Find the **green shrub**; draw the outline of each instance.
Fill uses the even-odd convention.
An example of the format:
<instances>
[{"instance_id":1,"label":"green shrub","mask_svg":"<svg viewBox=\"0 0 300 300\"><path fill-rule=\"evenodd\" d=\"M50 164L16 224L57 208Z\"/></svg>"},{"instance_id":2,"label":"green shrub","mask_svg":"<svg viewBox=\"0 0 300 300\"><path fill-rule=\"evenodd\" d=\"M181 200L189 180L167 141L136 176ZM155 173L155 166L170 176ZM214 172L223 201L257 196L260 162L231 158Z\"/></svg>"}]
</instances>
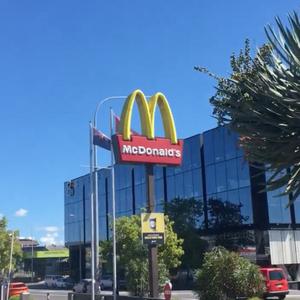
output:
<instances>
[{"instance_id":1,"label":"green shrub","mask_svg":"<svg viewBox=\"0 0 300 300\"><path fill-rule=\"evenodd\" d=\"M259 296L262 294L264 286L263 278L257 266L253 264L248 260L239 256L237 253L228 251L222 247L215 247L212 251L205 254L204 261L202 268L196 272L196 291L201 299L202 300L232 300L238 297L250 297Z\"/></svg>"}]
</instances>

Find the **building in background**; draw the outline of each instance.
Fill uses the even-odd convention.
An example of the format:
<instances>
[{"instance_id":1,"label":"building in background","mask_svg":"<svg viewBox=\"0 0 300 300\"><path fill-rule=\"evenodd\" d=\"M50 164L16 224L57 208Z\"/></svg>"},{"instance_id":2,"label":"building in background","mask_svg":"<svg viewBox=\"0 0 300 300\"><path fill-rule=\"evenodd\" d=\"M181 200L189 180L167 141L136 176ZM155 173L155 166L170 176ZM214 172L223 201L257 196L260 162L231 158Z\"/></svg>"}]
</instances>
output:
<instances>
[{"instance_id":1,"label":"building in background","mask_svg":"<svg viewBox=\"0 0 300 300\"><path fill-rule=\"evenodd\" d=\"M22 277L22 280L29 281L33 279L44 279L45 276L50 274L61 275L66 275L70 273L69 264L69 250L62 246L45 246L39 245L37 241L31 239L25 238L19 238L22 247L23 257L23 268L17 272L14 276L19 278Z\"/></svg>"},{"instance_id":2,"label":"building in background","mask_svg":"<svg viewBox=\"0 0 300 300\"><path fill-rule=\"evenodd\" d=\"M200 202L203 210L198 226L200 236L207 242L208 246L223 245L260 264L267 264L286 265L292 272L296 276L300 262L300 232L296 229L300 227L300 217L299 202L287 208L288 196L277 196L279 191L271 192L264 191L267 175L259 169L249 164L245 159L242 151L238 146L238 136L224 127L218 127L184 140L183 161L181 167L171 167L155 166L155 186L156 212L164 211L165 203L169 203L177 199L186 199L193 198ZM90 276L91 211L90 194L90 175L88 174L65 183L65 245L70 249L70 266L73 278L80 279ZM146 205L145 167L140 165L115 165L116 185L116 217L139 214ZM99 169L98 176L99 236L100 240L108 239L110 235L109 223L112 209L111 204L111 178L109 169Z\"/></svg>"}]
</instances>

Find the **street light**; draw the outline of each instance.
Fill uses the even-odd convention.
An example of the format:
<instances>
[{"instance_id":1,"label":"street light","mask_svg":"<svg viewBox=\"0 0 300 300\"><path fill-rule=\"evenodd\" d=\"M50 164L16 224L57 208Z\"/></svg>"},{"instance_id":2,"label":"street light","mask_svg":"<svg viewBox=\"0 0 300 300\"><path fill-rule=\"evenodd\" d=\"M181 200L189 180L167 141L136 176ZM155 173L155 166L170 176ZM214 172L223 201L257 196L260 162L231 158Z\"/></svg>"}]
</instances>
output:
<instances>
[{"instance_id":1,"label":"street light","mask_svg":"<svg viewBox=\"0 0 300 300\"><path fill-rule=\"evenodd\" d=\"M99 247L98 216L98 191L97 158L97 150L96 145L93 144L93 133L91 128L90 137L90 164L91 200L91 227L92 231L91 238L92 239L91 243L92 261L91 265L92 289L92 300L95 300L95 281L96 273L98 273L99 259L98 257ZM113 220L113 286L113 294L114 300L116 299L116 248L115 225L115 208L114 185L114 179L113 164L112 167L112 198ZM127 98L127 96L111 96L99 101L96 107L93 118L93 126L96 130L97 126L97 116L101 106L105 103L110 100L116 99L123 100ZM113 163L113 152L111 155ZM110 126L110 127L112 132L112 126Z\"/></svg>"},{"instance_id":2,"label":"street light","mask_svg":"<svg viewBox=\"0 0 300 300\"><path fill-rule=\"evenodd\" d=\"M9 290L11 278L12 264L13 249L14 241L14 232L12 231L11 235L10 233L11 239L10 255L9 266L8 278L7 289L7 300L9 297Z\"/></svg>"}]
</instances>

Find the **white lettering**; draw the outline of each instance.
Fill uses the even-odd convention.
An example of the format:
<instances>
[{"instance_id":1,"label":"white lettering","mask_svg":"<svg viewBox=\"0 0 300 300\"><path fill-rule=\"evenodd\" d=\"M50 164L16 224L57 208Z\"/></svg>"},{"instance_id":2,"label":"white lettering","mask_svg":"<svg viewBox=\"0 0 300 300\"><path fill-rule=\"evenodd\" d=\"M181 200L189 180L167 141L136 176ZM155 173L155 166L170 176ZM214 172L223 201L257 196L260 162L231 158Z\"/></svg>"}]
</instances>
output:
<instances>
[{"instance_id":1,"label":"white lettering","mask_svg":"<svg viewBox=\"0 0 300 300\"><path fill-rule=\"evenodd\" d=\"M146 154L148 155L152 155L152 148L146 148Z\"/></svg>"},{"instance_id":2,"label":"white lettering","mask_svg":"<svg viewBox=\"0 0 300 300\"><path fill-rule=\"evenodd\" d=\"M132 147L132 153L134 154L138 154L138 147L134 147L136 146Z\"/></svg>"},{"instance_id":3,"label":"white lettering","mask_svg":"<svg viewBox=\"0 0 300 300\"><path fill-rule=\"evenodd\" d=\"M140 154L138 155L142 155L146 153L146 151L145 147L141 146L138 147L139 151L138 153Z\"/></svg>"},{"instance_id":4,"label":"white lettering","mask_svg":"<svg viewBox=\"0 0 300 300\"><path fill-rule=\"evenodd\" d=\"M169 157L173 157L180 158L181 156L181 151L173 148L170 149L166 148L155 148L140 146L123 145L122 148L122 152L123 154L136 155L145 155L152 156Z\"/></svg>"},{"instance_id":5,"label":"white lettering","mask_svg":"<svg viewBox=\"0 0 300 300\"><path fill-rule=\"evenodd\" d=\"M128 145L123 145L122 152L123 153L127 154L131 154L132 153L131 146L130 145L126 146Z\"/></svg>"}]
</instances>

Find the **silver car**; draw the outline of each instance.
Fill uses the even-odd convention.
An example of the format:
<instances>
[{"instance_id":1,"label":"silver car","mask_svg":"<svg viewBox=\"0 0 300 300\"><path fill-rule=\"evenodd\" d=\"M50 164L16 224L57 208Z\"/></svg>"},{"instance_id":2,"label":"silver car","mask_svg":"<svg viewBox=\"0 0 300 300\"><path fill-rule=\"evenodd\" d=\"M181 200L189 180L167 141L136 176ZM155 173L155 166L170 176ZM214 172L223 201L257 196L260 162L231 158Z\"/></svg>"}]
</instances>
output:
<instances>
[{"instance_id":1,"label":"silver car","mask_svg":"<svg viewBox=\"0 0 300 300\"><path fill-rule=\"evenodd\" d=\"M76 283L73 287L73 291L77 293L88 293L90 294L92 290L92 280L90 279L82 279L80 282ZM100 294L100 286L99 282L96 282L95 292L98 294L99 292Z\"/></svg>"}]
</instances>

